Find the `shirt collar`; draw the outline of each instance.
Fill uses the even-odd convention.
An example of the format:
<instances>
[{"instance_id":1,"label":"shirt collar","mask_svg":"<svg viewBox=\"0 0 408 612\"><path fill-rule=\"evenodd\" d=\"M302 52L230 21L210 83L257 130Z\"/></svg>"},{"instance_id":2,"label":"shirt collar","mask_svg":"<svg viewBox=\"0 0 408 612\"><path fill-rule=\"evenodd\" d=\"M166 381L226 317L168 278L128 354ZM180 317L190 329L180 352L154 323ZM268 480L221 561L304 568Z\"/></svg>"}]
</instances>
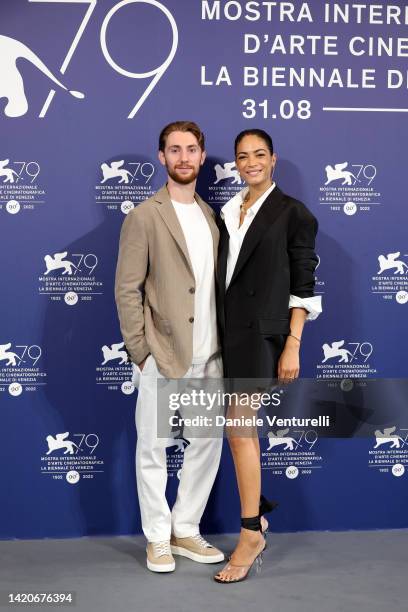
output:
<instances>
[{"instance_id":1,"label":"shirt collar","mask_svg":"<svg viewBox=\"0 0 408 612\"><path fill-rule=\"evenodd\" d=\"M240 207L243 202L246 195L248 191L248 187L245 187L239 192L221 208L220 213L222 219L225 220L226 216L239 216L240 211ZM277 185L273 182L270 188L260 196L252 206L248 209L247 214L249 216L255 216L266 199L276 186Z\"/></svg>"}]
</instances>

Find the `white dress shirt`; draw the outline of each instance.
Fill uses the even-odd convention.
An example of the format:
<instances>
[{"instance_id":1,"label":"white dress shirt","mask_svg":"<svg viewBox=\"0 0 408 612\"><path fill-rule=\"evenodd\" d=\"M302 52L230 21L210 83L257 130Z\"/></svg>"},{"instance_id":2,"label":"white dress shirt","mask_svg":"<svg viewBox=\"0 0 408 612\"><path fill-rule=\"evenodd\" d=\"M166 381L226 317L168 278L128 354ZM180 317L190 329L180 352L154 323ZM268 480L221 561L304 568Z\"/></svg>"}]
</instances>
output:
<instances>
[{"instance_id":1,"label":"white dress shirt","mask_svg":"<svg viewBox=\"0 0 408 612\"><path fill-rule=\"evenodd\" d=\"M231 280L243 241L246 233L255 216L266 199L276 186L274 182L269 189L261 195L252 206L248 209L241 226L239 226L240 216L240 208L248 191L248 187L244 188L222 207L221 212L221 216L225 223L229 236L229 248L227 262L226 282L225 287L227 289ZM294 295L290 295L289 304L288 308L298 307L303 308L308 312L306 320L312 320L317 318L322 311L321 300L321 296L315 296L307 298L301 298Z\"/></svg>"},{"instance_id":2,"label":"white dress shirt","mask_svg":"<svg viewBox=\"0 0 408 612\"><path fill-rule=\"evenodd\" d=\"M195 201L189 205L171 200L184 235L195 278L193 339L193 364L205 363L212 355L218 351L218 343L216 315L213 240L209 225L200 207Z\"/></svg>"}]
</instances>

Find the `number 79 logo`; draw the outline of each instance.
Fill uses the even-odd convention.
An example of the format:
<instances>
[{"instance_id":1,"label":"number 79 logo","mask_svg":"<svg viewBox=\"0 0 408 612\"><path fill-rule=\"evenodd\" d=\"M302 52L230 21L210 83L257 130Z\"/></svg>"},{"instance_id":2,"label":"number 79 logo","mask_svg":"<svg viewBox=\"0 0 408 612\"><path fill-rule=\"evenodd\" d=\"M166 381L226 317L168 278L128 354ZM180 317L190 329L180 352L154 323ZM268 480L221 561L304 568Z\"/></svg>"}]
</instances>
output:
<instances>
[{"instance_id":1,"label":"number 79 logo","mask_svg":"<svg viewBox=\"0 0 408 612\"><path fill-rule=\"evenodd\" d=\"M103 55L108 64L118 73L127 78L138 79L147 79L152 78L144 91L131 110L128 116L129 119L133 118L146 100L168 68L173 60L178 46L178 32L177 25L170 11L162 4L156 0L122 0L112 7L106 15L103 21L100 32L100 42ZM147 4L156 8L164 14L169 21L172 31L172 45L169 53L167 57L161 65L147 72L142 73L129 71L118 65L112 57L109 51L107 39L108 30L111 19L124 7L131 4ZM98 0L27 0L33 3L72 4L85 4L89 5L75 35L73 40L60 68L60 73L64 75L68 67L90 20ZM41 110L39 115L40 119L45 117L57 90L51 89Z\"/></svg>"}]
</instances>

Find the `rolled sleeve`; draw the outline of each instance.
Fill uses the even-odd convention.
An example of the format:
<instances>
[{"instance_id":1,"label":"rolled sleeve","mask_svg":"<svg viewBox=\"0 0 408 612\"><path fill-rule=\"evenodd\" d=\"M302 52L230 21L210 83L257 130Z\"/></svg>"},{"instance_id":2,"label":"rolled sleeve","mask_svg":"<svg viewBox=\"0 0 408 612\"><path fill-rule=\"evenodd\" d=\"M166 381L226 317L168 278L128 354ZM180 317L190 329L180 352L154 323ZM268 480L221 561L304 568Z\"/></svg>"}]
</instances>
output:
<instances>
[{"instance_id":1,"label":"rolled sleeve","mask_svg":"<svg viewBox=\"0 0 408 612\"><path fill-rule=\"evenodd\" d=\"M316 319L322 311L322 300L321 296L315 296L307 298L301 298L294 295L290 295L289 304L289 309L296 307L303 308L308 312L306 319L310 321Z\"/></svg>"}]
</instances>

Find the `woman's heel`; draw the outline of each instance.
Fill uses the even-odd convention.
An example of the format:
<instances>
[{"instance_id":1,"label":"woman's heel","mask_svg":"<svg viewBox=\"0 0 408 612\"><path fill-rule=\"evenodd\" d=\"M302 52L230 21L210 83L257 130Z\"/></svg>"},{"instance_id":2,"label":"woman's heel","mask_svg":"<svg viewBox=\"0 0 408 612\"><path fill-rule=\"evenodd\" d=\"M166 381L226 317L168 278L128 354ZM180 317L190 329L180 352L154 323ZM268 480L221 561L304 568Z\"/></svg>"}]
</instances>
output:
<instances>
[{"instance_id":1,"label":"woman's heel","mask_svg":"<svg viewBox=\"0 0 408 612\"><path fill-rule=\"evenodd\" d=\"M266 543L264 549L256 558L254 562L255 568L256 573L258 574L262 571L263 561L263 553L266 547Z\"/></svg>"}]
</instances>

